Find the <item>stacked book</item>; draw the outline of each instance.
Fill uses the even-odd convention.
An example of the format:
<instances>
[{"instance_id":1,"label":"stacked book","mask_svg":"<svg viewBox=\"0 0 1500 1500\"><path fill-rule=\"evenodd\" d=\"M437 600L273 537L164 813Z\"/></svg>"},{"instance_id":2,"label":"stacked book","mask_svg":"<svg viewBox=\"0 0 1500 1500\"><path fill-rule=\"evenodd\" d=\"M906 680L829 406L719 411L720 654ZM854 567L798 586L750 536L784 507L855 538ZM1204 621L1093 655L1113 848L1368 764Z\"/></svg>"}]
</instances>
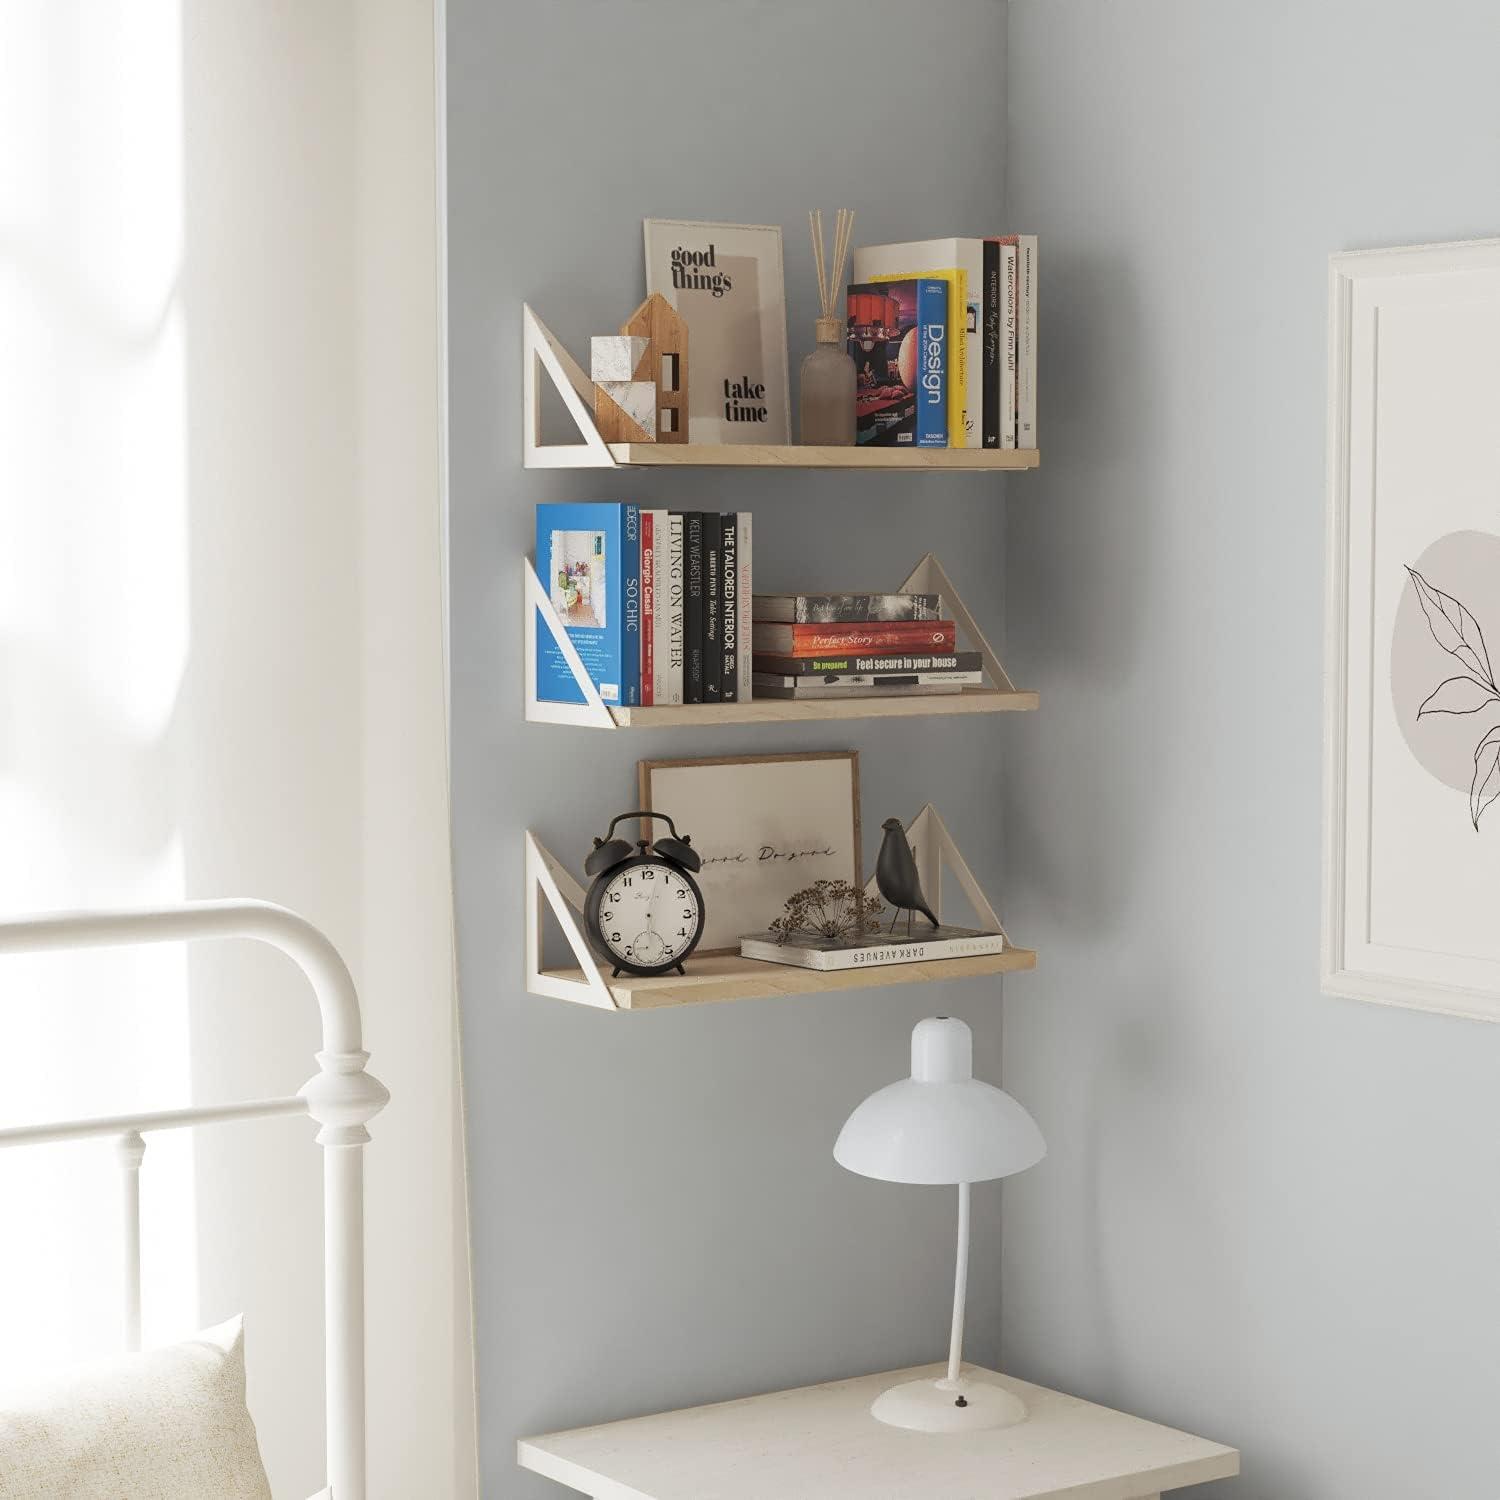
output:
<instances>
[{"instance_id":1,"label":"stacked book","mask_svg":"<svg viewBox=\"0 0 1500 1500\"><path fill-rule=\"evenodd\" d=\"M750 627L751 571L751 516L749 512L671 512L621 504L546 504L537 506L536 569L553 607L604 702L626 707L733 702L751 697L751 661L746 645ZM550 632L537 632L537 693L545 701L582 703L583 694Z\"/></svg>"},{"instance_id":2,"label":"stacked book","mask_svg":"<svg viewBox=\"0 0 1500 1500\"><path fill-rule=\"evenodd\" d=\"M947 617L942 596L922 593L757 594L753 599L753 696L806 699L957 694L984 681L979 651L957 651L955 622Z\"/></svg>"},{"instance_id":3,"label":"stacked book","mask_svg":"<svg viewBox=\"0 0 1500 1500\"><path fill-rule=\"evenodd\" d=\"M848 313L848 350L857 367L857 440L862 443L963 448L1032 449L1037 447L1038 242L1033 234L983 238L951 238L856 248L853 254Z\"/></svg>"}]
</instances>

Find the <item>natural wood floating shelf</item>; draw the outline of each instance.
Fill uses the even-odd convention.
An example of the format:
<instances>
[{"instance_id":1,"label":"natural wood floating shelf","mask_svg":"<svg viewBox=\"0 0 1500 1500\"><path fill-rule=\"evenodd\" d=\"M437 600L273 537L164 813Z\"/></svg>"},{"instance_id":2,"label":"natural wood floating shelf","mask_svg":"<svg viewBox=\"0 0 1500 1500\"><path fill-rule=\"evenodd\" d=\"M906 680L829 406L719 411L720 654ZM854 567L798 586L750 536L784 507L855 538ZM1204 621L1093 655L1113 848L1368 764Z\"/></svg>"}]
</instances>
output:
<instances>
[{"instance_id":1,"label":"natural wood floating shelf","mask_svg":"<svg viewBox=\"0 0 1500 1500\"><path fill-rule=\"evenodd\" d=\"M594 415L596 386L529 306L523 306L523 462L527 468L632 467L709 467L886 470L936 472L998 472L1031 470L1040 466L1038 449L934 449L747 444L607 443L600 433ZM544 443L541 438L540 376L544 373L559 394L582 440L564 443Z\"/></svg>"},{"instance_id":2,"label":"natural wood floating shelf","mask_svg":"<svg viewBox=\"0 0 1500 1500\"><path fill-rule=\"evenodd\" d=\"M996 954L849 970L820 971L745 959L733 954L698 955L688 961L687 976L669 975L647 978L624 974L603 979L619 1010L642 1010L716 1001L798 995L970 978L1035 969L1037 956L1033 950L1015 948ZM583 970L575 968L542 971L546 979L581 985L588 983Z\"/></svg>"},{"instance_id":3,"label":"natural wood floating shelf","mask_svg":"<svg viewBox=\"0 0 1500 1500\"><path fill-rule=\"evenodd\" d=\"M1023 471L1039 467L1040 450L954 449L920 449L881 447L838 447L783 445L635 444L608 444L615 463L626 466L847 469L864 470L911 470L945 472L980 471Z\"/></svg>"},{"instance_id":4,"label":"natural wood floating shelf","mask_svg":"<svg viewBox=\"0 0 1500 1500\"><path fill-rule=\"evenodd\" d=\"M897 591L941 594L956 622L959 649L978 649L988 682L956 693L810 699L758 698L730 703L635 707L606 704L588 675L530 560L525 562L523 599L525 612L523 681L526 718L530 721L598 728L653 728L977 714L1036 710L1038 693L1016 688L938 560L928 553ZM564 704L537 698L537 623L539 618L560 650L584 701Z\"/></svg>"},{"instance_id":5,"label":"natural wood floating shelf","mask_svg":"<svg viewBox=\"0 0 1500 1500\"><path fill-rule=\"evenodd\" d=\"M824 971L746 959L735 953L690 956L686 975L612 976L591 951L581 921L586 891L529 830L525 836L526 886L526 987L531 993L613 1011L655 1009L726 1000L775 997L956 980L1025 971L1036 967L1036 952L1009 945L1000 953L844 970ZM984 929L1003 933L1001 922L935 809L929 803L905 830L916 858L923 889L941 920L945 869L957 880ZM543 914L550 907L578 964L572 968L542 967ZM866 888L876 895L873 877Z\"/></svg>"},{"instance_id":6,"label":"natural wood floating shelf","mask_svg":"<svg viewBox=\"0 0 1500 1500\"><path fill-rule=\"evenodd\" d=\"M957 694L804 700L765 698L719 705L674 705L609 710L618 728L652 728L805 721L821 721L1026 711L1038 708L1038 693L1031 691L1008 691L987 687L967 687Z\"/></svg>"}]
</instances>

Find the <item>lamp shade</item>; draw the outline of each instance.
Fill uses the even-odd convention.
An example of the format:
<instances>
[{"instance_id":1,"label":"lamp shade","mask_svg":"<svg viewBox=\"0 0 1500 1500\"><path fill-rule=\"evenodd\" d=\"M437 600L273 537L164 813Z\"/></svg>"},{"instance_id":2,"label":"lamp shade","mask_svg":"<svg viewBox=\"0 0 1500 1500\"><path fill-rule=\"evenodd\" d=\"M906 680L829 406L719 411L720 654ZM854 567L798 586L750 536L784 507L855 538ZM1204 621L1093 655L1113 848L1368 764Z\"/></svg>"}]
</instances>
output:
<instances>
[{"instance_id":1,"label":"lamp shade","mask_svg":"<svg viewBox=\"0 0 1500 1500\"><path fill-rule=\"evenodd\" d=\"M972 1077L972 1032L964 1022L951 1018L933 1018L920 1021L912 1032L912 1077L883 1087L863 1101L848 1118L834 1146L835 1161L852 1172L882 1180L910 1184L949 1185L984 1181L1019 1173L1043 1158L1046 1148L1040 1130L1025 1108L1006 1092Z\"/></svg>"}]
</instances>

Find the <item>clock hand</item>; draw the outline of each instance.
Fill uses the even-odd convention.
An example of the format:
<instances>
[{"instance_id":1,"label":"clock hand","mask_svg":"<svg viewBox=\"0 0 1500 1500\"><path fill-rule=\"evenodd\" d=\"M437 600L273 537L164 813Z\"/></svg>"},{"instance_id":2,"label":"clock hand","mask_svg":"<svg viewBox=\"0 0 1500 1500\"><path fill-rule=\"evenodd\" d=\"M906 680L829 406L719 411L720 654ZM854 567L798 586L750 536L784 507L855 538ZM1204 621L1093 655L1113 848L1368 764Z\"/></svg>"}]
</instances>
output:
<instances>
[{"instance_id":1,"label":"clock hand","mask_svg":"<svg viewBox=\"0 0 1500 1500\"><path fill-rule=\"evenodd\" d=\"M662 898L662 893L666 887L664 878L660 883L661 889L654 892L648 903L646 922L648 930L656 931L654 926L658 903Z\"/></svg>"}]
</instances>

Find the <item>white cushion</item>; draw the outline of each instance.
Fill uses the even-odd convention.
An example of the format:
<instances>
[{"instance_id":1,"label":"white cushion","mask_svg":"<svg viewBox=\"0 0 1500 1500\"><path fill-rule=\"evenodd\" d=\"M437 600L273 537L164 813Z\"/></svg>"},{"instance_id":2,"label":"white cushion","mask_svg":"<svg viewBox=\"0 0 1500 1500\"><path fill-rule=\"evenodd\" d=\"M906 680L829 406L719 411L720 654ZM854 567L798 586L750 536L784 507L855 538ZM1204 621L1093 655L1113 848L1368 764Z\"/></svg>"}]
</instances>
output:
<instances>
[{"instance_id":1,"label":"white cushion","mask_svg":"<svg viewBox=\"0 0 1500 1500\"><path fill-rule=\"evenodd\" d=\"M13 1500L272 1500L246 1401L242 1319L236 1318L182 1343L93 1366L22 1390L0 1392L0 1496Z\"/></svg>"}]
</instances>

